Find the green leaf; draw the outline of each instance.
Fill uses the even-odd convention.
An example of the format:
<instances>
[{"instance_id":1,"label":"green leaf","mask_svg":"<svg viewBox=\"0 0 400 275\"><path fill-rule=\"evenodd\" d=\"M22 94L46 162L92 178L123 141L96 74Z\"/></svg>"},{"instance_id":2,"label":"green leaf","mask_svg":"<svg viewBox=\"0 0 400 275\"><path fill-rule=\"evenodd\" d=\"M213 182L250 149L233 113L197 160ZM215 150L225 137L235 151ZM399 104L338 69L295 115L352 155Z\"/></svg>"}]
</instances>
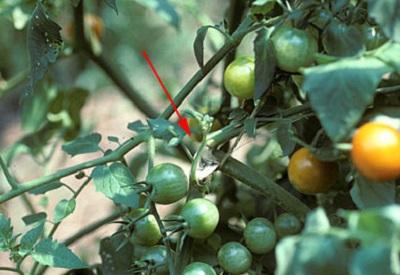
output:
<instances>
[{"instance_id":1,"label":"green leaf","mask_svg":"<svg viewBox=\"0 0 400 275\"><path fill-rule=\"evenodd\" d=\"M250 137L255 137L256 135L256 122L255 118L246 118L244 122L244 127L246 134Z\"/></svg>"},{"instance_id":2,"label":"green leaf","mask_svg":"<svg viewBox=\"0 0 400 275\"><path fill-rule=\"evenodd\" d=\"M47 71L49 64L55 62L62 47L63 42L60 33L61 28L58 24L51 20L47 14L43 5L38 1L32 15L28 27L28 33L27 35L29 54L31 62L30 81L26 89L28 94L32 92L37 82L42 79Z\"/></svg>"},{"instance_id":3,"label":"green leaf","mask_svg":"<svg viewBox=\"0 0 400 275\"><path fill-rule=\"evenodd\" d=\"M41 87L41 89L37 89L31 93L26 94L22 99L22 108L21 121L23 129L28 133L33 133L38 131L47 121L47 116L48 108L52 100L56 94L56 90L52 88L45 87Z\"/></svg>"},{"instance_id":4,"label":"green leaf","mask_svg":"<svg viewBox=\"0 0 400 275\"><path fill-rule=\"evenodd\" d=\"M25 225L30 225L40 221L40 222L46 220L47 216L48 215L44 212L40 212L38 213L32 214L22 217L22 219Z\"/></svg>"},{"instance_id":5,"label":"green leaf","mask_svg":"<svg viewBox=\"0 0 400 275\"><path fill-rule=\"evenodd\" d=\"M118 13L118 8L116 2L116 0L104 0L107 5L113 9L116 13L117 15Z\"/></svg>"},{"instance_id":6,"label":"green leaf","mask_svg":"<svg viewBox=\"0 0 400 275\"><path fill-rule=\"evenodd\" d=\"M398 72L400 72L400 44L398 43L394 43L388 42L376 50L373 55L382 61L389 66L394 67L392 68Z\"/></svg>"},{"instance_id":7,"label":"green leaf","mask_svg":"<svg viewBox=\"0 0 400 275\"><path fill-rule=\"evenodd\" d=\"M120 144L119 138L115 136L109 136L108 135L107 140L114 143Z\"/></svg>"},{"instance_id":8,"label":"green leaf","mask_svg":"<svg viewBox=\"0 0 400 275\"><path fill-rule=\"evenodd\" d=\"M19 253L22 257L23 256L31 252L34 246L41 236L44 230L44 221L42 221L35 227L31 229L23 235L20 241Z\"/></svg>"},{"instance_id":9,"label":"green leaf","mask_svg":"<svg viewBox=\"0 0 400 275\"><path fill-rule=\"evenodd\" d=\"M31 194L37 195L41 195L53 190L57 189L63 186L61 182L57 181L53 182L51 182L47 184L37 187L28 192Z\"/></svg>"},{"instance_id":10,"label":"green leaf","mask_svg":"<svg viewBox=\"0 0 400 275\"><path fill-rule=\"evenodd\" d=\"M373 208L361 211L341 211L340 215L347 219L349 229L353 231L355 236L361 239L365 245L368 245L383 242L390 246L393 240L398 234L398 229L400 225L400 206L396 205L387 206L378 208Z\"/></svg>"},{"instance_id":11,"label":"green leaf","mask_svg":"<svg viewBox=\"0 0 400 275\"><path fill-rule=\"evenodd\" d=\"M306 223L305 227L304 232L313 233L317 233L326 232L331 228L330 223L328 218L327 215L323 209L324 208L317 208L308 214L306 219Z\"/></svg>"},{"instance_id":12,"label":"green leaf","mask_svg":"<svg viewBox=\"0 0 400 275\"><path fill-rule=\"evenodd\" d=\"M101 135L97 133L94 133L87 136L81 137L79 137L63 145L62 146L62 150L64 151L73 157L73 156L81 154L90 153L100 151L99 142L100 144L101 139Z\"/></svg>"},{"instance_id":13,"label":"green leaf","mask_svg":"<svg viewBox=\"0 0 400 275\"><path fill-rule=\"evenodd\" d=\"M75 269L85 268L88 266L83 262L67 247L63 244L57 242L51 239L44 239L36 245L32 254L33 259L43 265L62 268Z\"/></svg>"},{"instance_id":14,"label":"green leaf","mask_svg":"<svg viewBox=\"0 0 400 275\"><path fill-rule=\"evenodd\" d=\"M383 0L385 1L368 0L368 12L370 16L375 19L375 20L381 27L386 36L396 41L396 42L400 42L400 0Z\"/></svg>"},{"instance_id":15,"label":"green leaf","mask_svg":"<svg viewBox=\"0 0 400 275\"><path fill-rule=\"evenodd\" d=\"M395 203L396 193L396 187L394 182L375 183L371 182L360 176L358 176L350 192L353 201L359 209L365 209L367 208L383 206Z\"/></svg>"},{"instance_id":16,"label":"green leaf","mask_svg":"<svg viewBox=\"0 0 400 275\"><path fill-rule=\"evenodd\" d=\"M178 30L179 30L181 21L180 15L176 12L175 7L170 4L168 0L133 0L136 2L155 11L161 18L165 20L174 27Z\"/></svg>"},{"instance_id":17,"label":"green leaf","mask_svg":"<svg viewBox=\"0 0 400 275\"><path fill-rule=\"evenodd\" d=\"M133 273L130 271L132 263L131 259L133 258L136 247L133 247L131 243L126 241L128 240L122 234L118 234L101 240L100 245L100 254L102 262L101 267L102 274L113 274L128 275Z\"/></svg>"},{"instance_id":18,"label":"green leaf","mask_svg":"<svg viewBox=\"0 0 400 275\"><path fill-rule=\"evenodd\" d=\"M10 247L11 242L12 244L13 234L13 227L12 227L10 219L5 216L1 213L0 214L0 252L7 251Z\"/></svg>"},{"instance_id":19,"label":"green leaf","mask_svg":"<svg viewBox=\"0 0 400 275\"><path fill-rule=\"evenodd\" d=\"M390 268L392 267L399 266L399 261L398 257L392 257L391 249L384 245L380 244L376 244L371 246L362 248L356 251L353 256L349 268L350 274L355 275L365 275L388 274L399 274L399 271L396 272ZM392 261L396 261L396 263L392 264Z\"/></svg>"},{"instance_id":20,"label":"green leaf","mask_svg":"<svg viewBox=\"0 0 400 275\"><path fill-rule=\"evenodd\" d=\"M211 28L216 30L223 34L226 37L228 37L228 33L227 35L218 25L212 26L214 25L207 25L199 28L197 31L193 46L194 50L195 57L197 62L201 69L202 68L204 67L204 46L205 38L209 29Z\"/></svg>"},{"instance_id":21,"label":"green leaf","mask_svg":"<svg viewBox=\"0 0 400 275\"><path fill-rule=\"evenodd\" d=\"M275 274L278 275L314 275L325 274L329 269L329 275L340 275L347 274L347 268L351 250L346 246L346 242L342 239L335 236L312 234L307 234L305 235L293 236L284 238L279 242L276 248L277 268Z\"/></svg>"},{"instance_id":22,"label":"green leaf","mask_svg":"<svg viewBox=\"0 0 400 275\"><path fill-rule=\"evenodd\" d=\"M349 56L353 56L358 54L365 50L363 42L362 32L355 26L349 26L334 19L330 23L324 31L322 35L322 41L324 48L327 52L330 55L342 57Z\"/></svg>"},{"instance_id":23,"label":"green leaf","mask_svg":"<svg viewBox=\"0 0 400 275\"><path fill-rule=\"evenodd\" d=\"M185 135L184 131L179 127L177 123L173 123L165 119L157 118L159 119L148 119L148 124L152 131L152 135L156 138L161 139L166 141L170 141L172 138L177 137L181 140Z\"/></svg>"},{"instance_id":24,"label":"green leaf","mask_svg":"<svg viewBox=\"0 0 400 275\"><path fill-rule=\"evenodd\" d=\"M303 85L303 89L308 95L310 102L327 134L333 141L338 141L348 136L352 129L358 122L368 105L372 103L375 91L383 75L392 70L382 62L374 58L360 58L358 59L344 59L336 62L309 68L304 70L305 79Z\"/></svg>"},{"instance_id":25,"label":"green leaf","mask_svg":"<svg viewBox=\"0 0 400 275\"><path fill-rule=\"evenodd\" d=\"M63 199L60 201L59 201L55 208L54 216L53 221L54 223L58 223L61 222L61 221L75 211L76 203L75 199L69 199L71 200Z\"/></svg>"},{"instance_id":26,"label":"green leaf","mask_svg":"<svg viewBox=\"0 0 400 275\"><path fill-rule=\"evenodd\" d=\"M255 38L254 42L255 64L255 90L254 99L256 100L261 98L267 91L271 84L274 77L276 66L276 61L274 52L274 48L269 38L270 32L268 29L264 28L257 32L256 40Z\"/></svg>"},{"instance_id":27,"label":"green leaf","mask_svg":"<svg viewBox=\"0 0 400 275\"><path fill-rule=\"evenodd\" d=\"M129 123L127 127L128 129L138 133L142 132L149 129L149 127L142 122L143 121L138 120L130 123Z\"/></svg>"},{"instance_id":28,"label":"green leaf","mask_svg":"<svg viewBox=\"0 0 400 275\"><path fill-rule=\"evenodd\" d=\"M117 203L135 208L138 207L139 200L139 196L132 188L136 182L134 178L127 167L121 163L116 162L108 166L104 165L95 167L91 175L97 191L101 192L116 203Z\"/></svg>"},{"instance_id":29,"label":"green leaf","mask_svg":"<svg viewBox=\"0 0 400 275\"><path fill-rule=\"evenodd\" d=\"M294 150L296 146L296 142L293 138L293 133L295 129L292 127L292 123L288 121L281 121L283 122L279 122L277 129L276 135L277 139L282 149L283 155L285 156L289 156Z\"/></svg>"}]
</instances>

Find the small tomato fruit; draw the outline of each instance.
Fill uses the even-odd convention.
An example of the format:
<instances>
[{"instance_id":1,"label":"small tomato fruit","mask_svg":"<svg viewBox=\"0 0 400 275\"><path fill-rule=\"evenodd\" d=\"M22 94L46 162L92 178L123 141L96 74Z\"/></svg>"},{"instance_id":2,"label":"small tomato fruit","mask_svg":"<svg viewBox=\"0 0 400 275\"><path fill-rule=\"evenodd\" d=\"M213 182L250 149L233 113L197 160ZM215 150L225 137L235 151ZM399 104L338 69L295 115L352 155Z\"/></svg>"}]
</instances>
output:
<instances>
[{"instance_id":1,"label":"small tomato fruit","mask_svg":"<svg viewBox=\"0 0 400 275\"><path fill-rule=\"evenodd\" d=\"M228 65L224 73L224 85L226 89L231 95L236 97L240 99L249 99L253 97L255 89L255 73L254 71L255 67L254 58L247 56L237 58L232 62Z\"/></svg>"},{"instance_id":2,"label":"small tomato fruit","mask_svg":"<svg viewBox=\"0 0 400 275\"><path fill-rule=\"evenodd\" d=\"M317 42L313 36L306 31L287 26L283 26L273 33L271 39L274 46L276 59L277 59L277 64L279 68L285 71L292 72L296 72L302 67L306 67L312 64L314 60L314 56L318 50L318 46Z\"/></svg>"},{"instance_id":3,"label":"small tomato fruit","mask_svg":"<svg viewBox=\"0 0 400 275\"><path fill-rule=\"evenodd\" d=\"M150 196L151 200L156 203L163 204L168 204L173 203L183 198L187 194L189 186L187 178L183 170L178 166L174 164L170 163L164 163L155 166L150 170L146 178L146 183L151 186L151 191Z\"/></svg>"},{"instance_id":4,"label":"small tomato fruit","mask_svg":"<svg viewBox=\"0 0 400 275\"><path fill-rule=\"evenodd\" d=\"M258 254L264 254L272 250L275 246L277 237L274 228L273 224L268 220L264 218L254 218L247 224L244 230L244 237L245 243L247 247L252 252Z\"/></svg>"},{"instance_id":5,"label":"small tomato fruit","mask_svg":"<svg viewBox=\"0 0 400 275\"><path fill-rule=\"evenodd\" d=\"M288 173L289 180L294 188L300 192L306 194L310 194L323 193L328 191L338 178L339 173L337 164L334 162L328 162L319 160L306 148L301 148L292 155L289 162Z\"/></svg>"},{"instance_id":6,"label":"small tomato fruit","mask_svg":"<svg viewBox=\"0 0 400 275\"><path fill-rule=\"evenodd\" d=\"M351 154L353 163L359 172L366 178L373 181L386 181L395 179L400 176L400 132L386 124L377 122L369 122L360 127L355 133L352 140L352 149Z\"/></svg>"},{"instance_id":7,"label":"small tomato fruit","mask_svg":"<svg viewBox=\"0 0 400 275\"><path fill-rule=\"evenodd\" d=\"M240 243L236 242L228 242L222 246L218 252L217 256L219 265L227 272L233 274L241 274L247 271L250 267L252 263L252 256L248 249Z\"/></svg>"},{"instance_id":8,"label":"small tomato fruit","mask_svg":"<svg viewBox=\"0 0 400 275\"><path fill-rule=\"evenodd\" d=\"M194 238L204 239L210 236L214 231L219 221L219 212L217 207L211 202L205 199L201 198L197 198L189 201L183 207L181 211L181 216L184 218L186 226L185 225L185 230L188 235Z\"/></svg>"},{"instance_id":9,"label":"small tomato fruit","mask_svg":"<svg viewBox=\"0 0 400 275\"><path fill-rule=\"evenodd\" d=\"M216 273L214 269L209 265L205 263L199 262L193 262L184 268L182 275L216 275Z\"/></svg>"}]
</instances>

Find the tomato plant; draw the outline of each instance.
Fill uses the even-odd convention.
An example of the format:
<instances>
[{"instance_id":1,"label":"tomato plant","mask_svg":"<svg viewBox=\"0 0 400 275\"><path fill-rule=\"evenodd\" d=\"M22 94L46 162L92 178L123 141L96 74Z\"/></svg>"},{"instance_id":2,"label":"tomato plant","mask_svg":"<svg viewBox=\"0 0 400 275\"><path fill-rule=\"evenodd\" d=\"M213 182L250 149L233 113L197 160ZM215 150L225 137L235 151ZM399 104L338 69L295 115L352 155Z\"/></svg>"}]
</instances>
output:
<instances>
[{"instance_id":1,"label":"tomato plant","mask_svg":"<svg viewBox=\"0 0 400 275\"><path fill-rule=\"evenodd\" d=\"M191 0L137 0L129 1L107 0L8 0L0 2L0 268L0 274L7 273L39 275L56 273L79 274L304 274L399 274L400 212L400 29L399 0L347 0L233 0L229 1Z\"/></svg>"}]
</instances>

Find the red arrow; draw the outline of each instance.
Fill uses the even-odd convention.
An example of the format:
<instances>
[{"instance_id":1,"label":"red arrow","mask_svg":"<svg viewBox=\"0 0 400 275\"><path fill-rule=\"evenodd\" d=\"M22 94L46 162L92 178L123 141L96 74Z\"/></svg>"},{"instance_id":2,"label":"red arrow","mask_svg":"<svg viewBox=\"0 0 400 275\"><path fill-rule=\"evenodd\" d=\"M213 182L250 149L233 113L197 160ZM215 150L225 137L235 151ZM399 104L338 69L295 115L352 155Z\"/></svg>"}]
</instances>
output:
<instances>
[{"instance_id":1,"label":"red arrow","mask_svg":"<svg viewBox=\"0 0 400 275\"><path fill-rule=\"evenodd\" d=\"M146 51L143 51L142 54L160 85L171 105L176 113L178 117L178 125L183 129L186 134L190 136L191 134L190 128L187 119L181 115L176 106L168 90L161 79L151 60Z\"/></svg>"}]
</instances>

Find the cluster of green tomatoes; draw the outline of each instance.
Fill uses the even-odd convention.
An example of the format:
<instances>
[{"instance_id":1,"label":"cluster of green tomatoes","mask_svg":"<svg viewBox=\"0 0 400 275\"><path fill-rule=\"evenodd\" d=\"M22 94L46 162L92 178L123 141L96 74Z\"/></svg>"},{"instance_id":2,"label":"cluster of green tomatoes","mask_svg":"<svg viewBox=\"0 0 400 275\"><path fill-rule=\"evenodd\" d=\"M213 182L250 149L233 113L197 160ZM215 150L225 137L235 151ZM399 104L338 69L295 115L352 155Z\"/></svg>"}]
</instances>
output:
<instances>
[{"instance_id":1,"label":"cluster of green tomatoes","mask_svg":"<svg viewBox=\"0 0 400 275\"><path fill-rule=\"evenodd\" d=\"M228 241L222 245L221 239L215 231L220 221L220 214L216 205L208 199L202 198L194 198L187 201L177 214L170 215L158 220L150 211L151 207L133 209L125 217L125 227L129 240L135 248L135 258L134 271L139 272L150 272L150 274L168 274L168 257L175 258L175 253L172 247L170 255L164 241L173 239L174 234L182 233L196 241L207 243L208 239L218 240L214 246L218 265L213 266L205 262L193 261L184 268L182 275L199 274L211 275L222 270L231 274L242 274L251 268L253 260L253 254L259 256L267 253L273 250L278 238L299 232L301 228L301 222L294 216L288 213L283 213L276 218L274 224L265 218L259 217L249 220L242 230L241 242L235 241ZM181 167L171 163L164 163L155 166L150 170L146 178L148 198L154 203L163 205L175 203L187 197L189 189L188 179Z\"/></svg>"}]
</instances>

